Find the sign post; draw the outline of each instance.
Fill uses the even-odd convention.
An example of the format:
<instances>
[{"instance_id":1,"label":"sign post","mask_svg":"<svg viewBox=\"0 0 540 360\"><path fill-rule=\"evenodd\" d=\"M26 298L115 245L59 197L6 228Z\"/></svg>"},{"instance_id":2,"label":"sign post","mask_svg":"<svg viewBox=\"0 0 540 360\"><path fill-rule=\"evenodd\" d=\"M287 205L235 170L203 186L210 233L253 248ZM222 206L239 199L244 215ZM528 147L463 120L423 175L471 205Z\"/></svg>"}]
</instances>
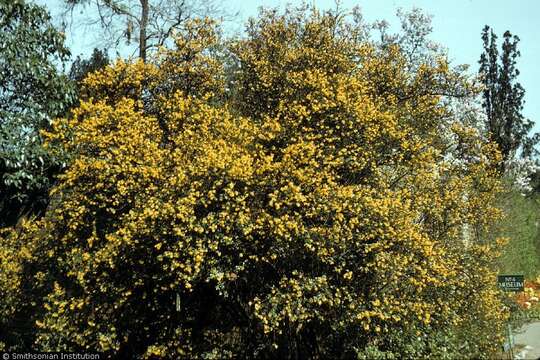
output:
<instances>
[{"instance_id":1,"label":"sign post","mask_svg":"<svg viewBox=\"0 0 540 360\"><path fill-rule=\"evenodd\" d=\"M524 291L524 275L498 275L497 280L498 287L503 291L508 292L520 292ZM510 352L511 359L514 359L513 349L515 345L514 341L514 337L512 333L512 329L510 323L508 323L507 328L507 341L503 345L503 352Z\"/></svg>"}]
</instances>

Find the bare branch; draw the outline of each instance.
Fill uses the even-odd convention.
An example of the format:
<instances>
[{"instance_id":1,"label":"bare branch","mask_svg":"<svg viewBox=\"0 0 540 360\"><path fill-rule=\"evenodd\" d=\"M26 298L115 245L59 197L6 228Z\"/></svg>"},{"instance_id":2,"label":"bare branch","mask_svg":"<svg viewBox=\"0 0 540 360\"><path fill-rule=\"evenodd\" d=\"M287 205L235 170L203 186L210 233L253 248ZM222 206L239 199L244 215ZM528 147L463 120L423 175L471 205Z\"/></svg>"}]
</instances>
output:
<instances>
[{"instance_id":1,"label":"bare branch","mask_svg":"<svg viewBox=\"0 0 540 360\"><path fill-rule=\"evenodd\" d=\"M136 38L139 55L147 54L145 50L156 49L167 44L176 29L180 29L189 18L219 15L223 17L224 11L219 0L90 0L74 2L65 1L67 6L66 16L70 14L73 22L73 10L77 7L93 7L96 11L86 11L84 24L90 26L100 25L106 37L100 40L118 49L121 39L127 39L128 45L131 39Z\"/></svg>"}]
</instances>

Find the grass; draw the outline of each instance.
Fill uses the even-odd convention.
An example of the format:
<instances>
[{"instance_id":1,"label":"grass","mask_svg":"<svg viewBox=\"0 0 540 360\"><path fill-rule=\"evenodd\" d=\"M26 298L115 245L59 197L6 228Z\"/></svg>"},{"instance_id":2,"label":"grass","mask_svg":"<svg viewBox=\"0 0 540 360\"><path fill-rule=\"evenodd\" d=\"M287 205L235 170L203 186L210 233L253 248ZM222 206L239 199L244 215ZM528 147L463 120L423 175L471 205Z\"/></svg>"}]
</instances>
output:
<instances>
[{"instance_id":1,"label":"grass","mask_svg":"<svg viewBox=\"0 0 540 360\"><path fill-rule=\"evenodd\" d=\"M505 250L499 260L500 274L524 274L526 278L533 279L540 275L540 194L533 194L525 197L516 191L511 191L503 196L500 200L500 204L505 211L506 215L505 219L495 226L493 230L493 235L507 237L509 240Z\"/></svg>"}]
</instances>

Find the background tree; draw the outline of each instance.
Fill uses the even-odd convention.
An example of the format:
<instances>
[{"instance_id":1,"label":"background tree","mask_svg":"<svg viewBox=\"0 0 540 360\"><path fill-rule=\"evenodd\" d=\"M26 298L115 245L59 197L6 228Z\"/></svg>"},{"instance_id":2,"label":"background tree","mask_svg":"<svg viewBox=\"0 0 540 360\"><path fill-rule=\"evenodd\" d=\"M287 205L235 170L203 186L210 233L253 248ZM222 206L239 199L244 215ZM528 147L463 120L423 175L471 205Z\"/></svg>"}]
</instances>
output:
<instances>
[{"instance_id":1,"label":"background tree","mask_svg":"<svg viewBox=\"0 0 540 360\"><path fill-rule=\"evenodd\" d=\"M18 0L0 0L0 226L12 225L24 213L39 212L45 208L47 201L47 191L51 182L51 176L60 166L43 149L39 131L48 127L51 120L64 112L66 108L72 101L73 92L71 83L56 67L68 58L70 52L63 46L64 36L52 26L49 14L41 7Z\"/></svg>"},{"instance_id":2,"label":"background tree","mask_svg":"<svg viewBox=\"0 0 540 360\"><path fill-rule=\"evenodd\" d=\"M138 56L145 61L148 52L166 44L188 19L196 17L226 15L216 0L64 0L68 8L68 13L72 13L75 8L82 7L86 10L86 14L97 14L96 18L90 15L85 24L92 25L99 24L106 35L107 42L111 45L118 47L123 39L128 45L135 42L138 52Z\"/></svg>"},{"instance_id":3,"label":"background tree","mask_svg":"<svg viewBox=\"0 0 540 360\"><path fill-rule=\"evenodd\" d=\"M110 64L110 60L107 53L105 49L101 50L101 49L94 48L92 55L88 59L84 59L78 56L72 64L69 73L69 78L75 82L80 83L88 74L96 71Z\"/></svg>"},{"instance_id":4,"label":"background tree","mask_svg":"<svg viewBox=\"0 0 540 360\"><path fill-rule=\"evenodd\" d=\"M518 155L526 158L536 153L534 147L539 141L538 133L532 136L528 135L533 125L532 121L525 118L522 114L525 90L517 80L520 71L516 68L516 62L520 54L517 48L520 38L506 31L503 36L502 52L500 56L497 47L497 37L491 28L486 25L482 32L482 38L484 51L481 55L479 71L484 88L483 93L483 107L486 113L486 126L490 139L498 145L502 155L502 161L499 167L502 172L508 168L508 162Z\"/></svg>"}]
</instances>

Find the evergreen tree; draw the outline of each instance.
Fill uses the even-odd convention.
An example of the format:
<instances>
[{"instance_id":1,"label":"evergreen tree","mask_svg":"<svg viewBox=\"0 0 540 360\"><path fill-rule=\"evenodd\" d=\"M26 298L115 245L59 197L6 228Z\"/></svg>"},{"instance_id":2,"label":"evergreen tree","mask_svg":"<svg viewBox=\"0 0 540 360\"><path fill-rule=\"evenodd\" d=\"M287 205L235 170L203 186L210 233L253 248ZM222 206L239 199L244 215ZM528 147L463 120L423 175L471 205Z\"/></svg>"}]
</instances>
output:
<instances>
[{"instance_id":1,"label":"evergreen tree","mask_svg":"<svg viewBox=\"0 0 540 360\"><path fill-rule=\"evenodd\" d=\"M499 146L503 160L500 165L500 170L504 171L508 165L508 161L513 159L518 153L523 157L530 157L535 153L534 146L539 141L538 134L532 136L528 135L533 125L532 121L524 117L522 113L525 90L517 80L520 71L516 68L516 61L520 54L517 48L520 38L506 31L503 36L502 52L500 56L497 47L497 37L491 28L486 25L482 31L483 51L479 62L481 79L484 86L483 97L483 106L487 115L486 126L491 140Z\"/></svg>"},{"instance_id":2,"label":"evergreen tree","mask_svg":"<svg viewBox=\"0 0 540 360\"><path fill-rule=\"evenodd\" d=\"M101 50L95 47L92 54L88 59L83 59L79 55L73 63L70 69L69 76L70 79L79 83L90 73L94 72L103 68L109 64L110 60L107 53L105 49Z\"/></svg>"}]
</instances>

